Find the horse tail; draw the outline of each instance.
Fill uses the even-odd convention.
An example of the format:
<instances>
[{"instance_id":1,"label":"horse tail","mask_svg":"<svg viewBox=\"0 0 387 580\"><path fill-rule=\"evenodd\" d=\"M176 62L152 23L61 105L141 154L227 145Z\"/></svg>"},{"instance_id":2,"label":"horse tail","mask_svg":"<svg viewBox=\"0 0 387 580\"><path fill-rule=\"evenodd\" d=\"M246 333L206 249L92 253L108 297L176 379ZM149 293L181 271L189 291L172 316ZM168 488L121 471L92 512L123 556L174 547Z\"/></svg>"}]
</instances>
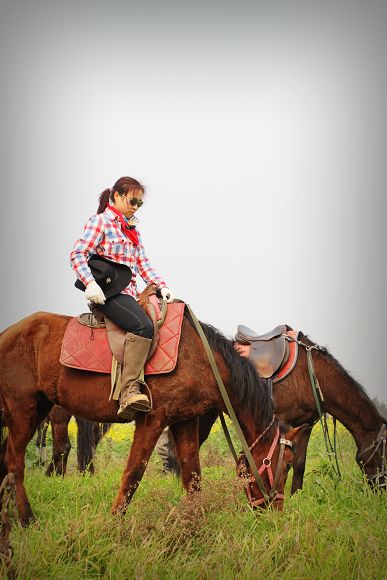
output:
<instances>
[{"instance_id":1,"label":"horse tail","mask_svg":"<svg viewBox=\"0 0 387 580\"><path fill-rule=\"evenodd\" d=\"M84 472L87 470L91 473L94 473L94 466L93 462L95 455L97 445L113 425L110 423L100 423L84 420L85 419L76 418L78 427L77 440L77 453L78 467L79 471Z\"/></svg>"},{"instance_id":2,"label":"horse tail","mask_svg":"<svg viewBox=\"0 0 387 580\"><path fill-rule=\"evenodd\" d=\"M112 426L112 423L99 423L99 430L100 436L98 440L97 442L96 440L96 446L100 440L105 436Z\"/></svg>"},{"instance_id":3,"label":"horse tail","mask_svg":"<svg viewBox=\"0 0 387 580\"><path fill-rule=\"evenodd\" d=\"M171 429L168 429L168 451L167 464L168 468L178 479L181 475L181 469L180 464L177 458L176 449L174 438Z\"/></svg>"},{"instance_id":4,"label":"horse tail","mask_svg":"<svg viewBox=\"0 0 387 580\"><path fill-rule=\"evenodd\" d=\"M95 452L94 435L94 422L86 420L76 417L77 427L78 425L77 440L77 459L79 471L84 472L88 470L93 471L92 464Z\"/></svg>"}]
</instances>

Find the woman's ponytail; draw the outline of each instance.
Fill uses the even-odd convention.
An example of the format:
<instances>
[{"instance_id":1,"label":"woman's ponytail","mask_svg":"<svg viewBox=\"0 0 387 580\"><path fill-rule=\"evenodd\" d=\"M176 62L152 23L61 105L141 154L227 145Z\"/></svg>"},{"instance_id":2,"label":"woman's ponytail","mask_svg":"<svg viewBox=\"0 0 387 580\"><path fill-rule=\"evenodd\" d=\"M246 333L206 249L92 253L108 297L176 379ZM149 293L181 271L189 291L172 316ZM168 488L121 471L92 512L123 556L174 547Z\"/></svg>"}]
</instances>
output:
<instances>
[{"instance_id":1,"label":"woman's ponytail","mask_svg":"<svg viewBox=\"0 0 387 580\"><path fill-rule=\"evenodd\" d=\"M103 213L109 203L109 200L112 194L111 190L110 189L106 189L100 194L99 199L99 206L97 212L97 214Z\"/></svg>"}]
</instances>

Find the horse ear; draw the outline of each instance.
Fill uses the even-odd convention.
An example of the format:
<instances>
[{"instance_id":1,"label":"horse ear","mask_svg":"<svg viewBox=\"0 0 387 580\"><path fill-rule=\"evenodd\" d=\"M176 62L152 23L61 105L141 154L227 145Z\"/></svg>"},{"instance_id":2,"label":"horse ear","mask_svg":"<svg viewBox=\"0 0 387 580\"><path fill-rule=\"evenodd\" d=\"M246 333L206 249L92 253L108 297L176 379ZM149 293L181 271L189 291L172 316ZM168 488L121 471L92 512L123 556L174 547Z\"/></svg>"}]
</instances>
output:
<instances>
[{"instance_id":1,"label":"horse ear","mask_svg":"<svg viewBox=\"0 0 387 580\"><path fill-rule=\"evenodd\" d=\"M291 441L296 447L298 439L308 430L311 430L312 428L310 425L306 423L298 427L293 428L286 432L285 437L287 439Z\"/></svg>"}]
</instances>

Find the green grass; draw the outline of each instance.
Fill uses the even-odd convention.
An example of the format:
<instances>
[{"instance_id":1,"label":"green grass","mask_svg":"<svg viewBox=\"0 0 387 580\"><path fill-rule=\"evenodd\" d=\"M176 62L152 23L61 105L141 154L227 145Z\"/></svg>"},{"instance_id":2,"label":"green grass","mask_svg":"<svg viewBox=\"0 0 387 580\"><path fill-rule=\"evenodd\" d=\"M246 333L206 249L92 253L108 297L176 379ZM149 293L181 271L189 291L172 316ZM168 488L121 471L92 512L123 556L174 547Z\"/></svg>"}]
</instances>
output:
<instances>
[{"instance_id":1,"label":"green grass","mask_svg":"<svg viewBox=\"0 0 387 580\"><path fill-rule=\"evenodd\" d=\"M188 502L177 480L171 476L160 476L158 457L153 457L143 480L125 516L119 518L110 516L110 507L118 488L125 459L130 443L122 439L114 443L107 437L98 449L97 474L93 477L77 475L73 458L66 478L45 478L42 468L27 468L26 485L38 521L25 530L14 522L11 537L17 576L21 578L134 578L138 579L261 578L301 579L306 578L385 578L387 570L385 525L387 513L386 495L380 492L372 493L364 482L360 471L354 461L355 449L352 439L344 429L340 429L341 463L344 473L342 482L337 482L333 477L323 449L322 435L317 428L311 439L304 489L293 497L287 496L284 513L268 511L253 512L249 507L229 457L222 433L216 429L204 446L202 454L203 474L203 492L199 501ZM31 445L28 455L31 464L34 450Z\"/></svg>"}]
</instances>

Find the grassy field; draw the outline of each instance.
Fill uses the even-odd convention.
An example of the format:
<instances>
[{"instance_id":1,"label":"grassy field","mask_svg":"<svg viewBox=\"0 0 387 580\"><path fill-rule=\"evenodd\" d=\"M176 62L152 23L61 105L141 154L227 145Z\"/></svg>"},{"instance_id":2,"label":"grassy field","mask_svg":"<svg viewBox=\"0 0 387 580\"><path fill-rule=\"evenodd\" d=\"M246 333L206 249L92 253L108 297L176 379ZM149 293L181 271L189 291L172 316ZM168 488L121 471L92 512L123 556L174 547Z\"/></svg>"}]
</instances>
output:
<instances>
[{"instance_id":1,"label":"grassy field","mask_svg":"<svg viewBox=\"0 0 387 580\"><path fill-rule=\"evenodd\" d=\"M344 474L341 483L333 478L323 448L322 434L316 426L311 439L304 490L291 497L287 496L284 513L278 513L271 510L254 512L249 508L218 424L217 423L201 454L203 469L203 493L197 503L188 503L178 481L170 475L160 475L160 460L154 456L125 516L121 518L110 516L110 507L117 490L133 431L132 426L115 426L99 447L97 457L97 473L94 477L78 475L75 469L75 451L71 455L69 474L64 478L46 478L41 468L33 467L34 445L28 449L26 485L38 522L23 530L14 522L11 537L14 553L14 565L18 578L63 578L70 579L91 578L182 579L211 578L281 578L288 579L319 578L387 578L386 538L385 531L387 511L386 495L369 491L354 460L355 450L353 440L343 427L339 432L341 463ZM74 438L76 428L72 426L70 435Z\"/></svg>"}]
</instances>

